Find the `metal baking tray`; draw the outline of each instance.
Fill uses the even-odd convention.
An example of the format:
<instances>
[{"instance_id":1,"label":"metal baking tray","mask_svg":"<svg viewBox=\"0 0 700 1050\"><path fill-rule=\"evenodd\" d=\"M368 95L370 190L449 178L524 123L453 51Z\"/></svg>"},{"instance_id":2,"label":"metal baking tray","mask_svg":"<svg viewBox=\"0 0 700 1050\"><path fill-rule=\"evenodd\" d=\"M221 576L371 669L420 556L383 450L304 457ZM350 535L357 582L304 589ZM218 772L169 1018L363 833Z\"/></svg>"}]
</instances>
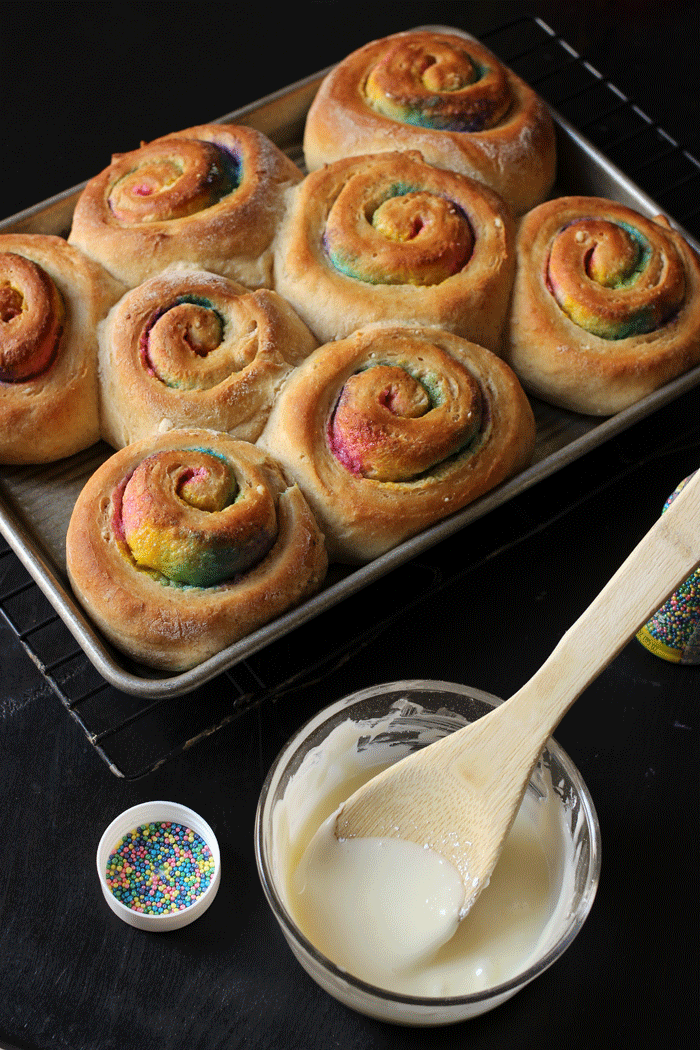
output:
<instances>
[{"instance_id":1,"label":"metal baking tray","mask_svg":"<svg viewBox=\"0 0 700 1050\"><path fill-rule=\"evenodd\" d=\"M700 383L699 366L623 412L603 420L570 413L531 399L537 423L537 441L532 463L526 470L454 515L361 568L332 566L323 588L312 598L191 670L175 675L162 675L129 660L106 643L75 601L66 574L65 534L75 499L89 476L113 451L102 442L78 455L41 467L0 467L0 531L101 676L119 691L145 700L187 694L320 614L570 463ZM575 193L614 198L651 217L665 210L553 108L558 140L558 177L553 196ZM265 133L302 167L303 159L301 144L306 113L327 68L318 73L218 119L222 121L250 125ZM74 206L84 183L0 222L0 232L52 233L67 236ZM700 247L686 229L674 223L697 251ZM535 20L541 33L553 35L545 24ZM453 27L433 26L457 32ZM572 60L579 58L568 49Z\"/></svg>"}]
</instances>

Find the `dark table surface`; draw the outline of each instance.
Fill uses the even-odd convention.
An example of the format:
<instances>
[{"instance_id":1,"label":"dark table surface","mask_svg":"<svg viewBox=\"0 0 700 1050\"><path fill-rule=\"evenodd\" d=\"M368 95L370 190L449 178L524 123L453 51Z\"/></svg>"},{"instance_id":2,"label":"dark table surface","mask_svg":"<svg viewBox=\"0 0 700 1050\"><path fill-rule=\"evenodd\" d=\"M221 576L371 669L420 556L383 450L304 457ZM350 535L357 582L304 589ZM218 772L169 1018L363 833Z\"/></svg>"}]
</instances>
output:
<instances>
[{"instance_id":1,"label":"dark table surface","mask_svg":"<svg viewBox=\"0 0 700 1050\"><path fill-rule=\"evenodd\" d=\"M700 668L670 665L632 641L563 719L555 737L579 767L593 795L602 829L604 867L591 916L569 951L537 981L489 1015L448 1029L414 1030L386 1025L349 1012L316 987L290 954L261 894L253 853L253 819L261 783L274 756L297 726L328 701L373 683L416 677L454 680L506 697L528 678L657 517L667 495L700 464L700 393L698 387L391 575L257 656L252 672L282 680L286 667L304 670L324 651L337 654L290 688L254 704L215 733L141 777L118 777L67 710L8 623L0 617L0 1046L24 1048L310 1050L454 1046L522 1048L562 1043L570 1048L673 1046L697 1015L697 721ZM8 215L80 182L105 166L111 154L168 131L212 119L329 64L371 38L424 23L454 24L512 50L527 13L538 15L631 104L599 120L567 76L582 65L542 71L541 93L604 148L696 237L700 237L697 4L597 3L516 3L368 5L311 2L274 13L258 5L108 4L2 5L3 210ZM114 816L133 803L167 797L194 807L214 828L222 850L223 876L217 899L202 919L178 932L158 936L124 926L108 909L100 894L93 858L101 833ZM174 721L185 716L188 701L225 705L231 682L224 676L205 700L194 696L173 707ZM15 557L0 540L0 580L15 569ZM644 125L625 132L619 117L634 121L642 111ZM397 607L387 615L387 595L397 595Z\"/></svg>"}]
</instances>

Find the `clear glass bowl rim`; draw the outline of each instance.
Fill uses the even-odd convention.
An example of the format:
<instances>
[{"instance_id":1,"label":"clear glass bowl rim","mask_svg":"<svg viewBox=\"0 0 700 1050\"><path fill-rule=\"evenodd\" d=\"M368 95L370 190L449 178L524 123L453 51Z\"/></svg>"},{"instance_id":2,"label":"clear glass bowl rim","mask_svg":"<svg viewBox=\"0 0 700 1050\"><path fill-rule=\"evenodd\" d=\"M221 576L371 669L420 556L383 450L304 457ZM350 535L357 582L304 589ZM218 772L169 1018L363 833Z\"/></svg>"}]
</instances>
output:
<instances>
[{"instance_id":1,"label":"clear glass bowl rim","mask_svg":"<svg viewBox=\"0 0 700 1050\"><path fill-rule=\"evenodd\" d=\"M589 829L590 853L585 892L582 896L571 921L557 941L537 961L510 979L480 991L458 996L427 998L388 991L357 978L337 966L317 949L301 932L277 893L274 879L267 862L264 821L270 790L280 768L292 756L314 727L319 727L339 713L364 699L408 691L456 693L494 707L503 703L502 699L478 689L447 681L418 679L388 682L363 689L347 695L322 709L305 722L282 748L269 769L261 791L255 817L255 853L259 876L266 897L276 919L287 937L296 943L316 965L361 994L383 1003L389 1002L436 1011L442 1008L475 1005L493 999L501 1001L541 974L566 951L580 931L591 909L598 887L601 865L600 827L593 800L578 769L563 749L551 737L546 748L566 771L581 801L582 813Z\"/></svg>"}]
</instances>

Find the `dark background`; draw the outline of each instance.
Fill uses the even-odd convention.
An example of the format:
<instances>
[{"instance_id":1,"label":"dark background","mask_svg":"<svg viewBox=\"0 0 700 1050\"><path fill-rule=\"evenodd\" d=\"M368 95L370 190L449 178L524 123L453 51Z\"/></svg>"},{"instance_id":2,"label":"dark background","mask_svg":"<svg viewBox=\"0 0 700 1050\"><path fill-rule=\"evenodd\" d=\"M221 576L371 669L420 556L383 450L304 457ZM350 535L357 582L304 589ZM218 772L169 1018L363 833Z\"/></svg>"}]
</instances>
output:
<instances>
[{"instance_id":1,"label":"dark background","mask_svg":"<svg viewBox=\"0 0 700 1050\"><path fill-rule=\"evenodd\" d=\"M667 665L633 641L565 717L555 736L581 770L596 802L603 835L603 873L593 912L570 950L536 982L491 1014L447 1030L402 1030L352 1014L318 989L292 958L261 895L252 852L253 817L260 786L273 757L298 724L336 697L377 682L413 677L448 678L507 697L526 680L655 519L675 484L700 465L700 398L696 389L558 474L249 662L249 676L273 683L331 653L319 669L279 696L271 696L194 747L134 780L116 776L48 684L9 623L0 624L0 1047L79 1050L350 1050L457 1046L526 1050L552 1043L573 1050L673 1047L697 1024L697 718L700 669ZM167 132L213 119L330 64L372 38L428 22L459 26L490 42L492 31L532 11L643 113L646 131L614 135L612 116L587 127L616 152L617 162L699 236L698 4L596 1L584 3L295 4L275 11L262 4L3 4L0 8L0 68L3 213L9 215L85 180L108 164L110 155ZM171 935L149 935L123 926L102 901L93 862L99 836L115 815L138 801L160 797L188 803L213 825L222 849L224 875L216 902L199 922ZM195 711L224 711L231 682L225 677L203 696L186 697L162 714L164 739ZM542 92L555 91L570 119L582 112L579 89L561 90L567 69L543 70ZM17 573L17 561L0 540L0 583L6 592Z\"/></svg>"},{"instance_id":2,"label":"dark background","mask_svg":"<svg viewBox=\"0 0 700 1050\"><path fill-rule=\"evenodd\" d=\"M699 4L640 0L596 0L525 3L495 2L375 4L328 2L286 4L274 11L265 4L237 3L229 8L217 3L3 3L0 39L4 157L3 176L9 214L83 181L107 164L112 152L134 149L141 141L215 118L331 64L372 38L427 23L453 24L478 34L528 11L539 17L678 142L698 154L700 118L698 82Z\"/></svg>"}]
</instances>

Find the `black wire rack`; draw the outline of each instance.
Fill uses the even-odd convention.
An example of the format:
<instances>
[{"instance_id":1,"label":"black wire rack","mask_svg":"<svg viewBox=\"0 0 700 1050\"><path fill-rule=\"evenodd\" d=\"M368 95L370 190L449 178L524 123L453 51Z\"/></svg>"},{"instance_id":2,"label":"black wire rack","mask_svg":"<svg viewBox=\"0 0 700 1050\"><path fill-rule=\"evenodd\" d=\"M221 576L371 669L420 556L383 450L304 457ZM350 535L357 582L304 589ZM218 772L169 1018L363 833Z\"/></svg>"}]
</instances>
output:
<instances>
[{"instance_id":1,"label":"black wire rack","mask_svg":"<svg viewBox=\"0 0 700 1050\"><path fill-rule=\"evenodd\" d=\"M563 117L600 150L694 238L700 238L700 161L684 143L676 141L650 119L636 103L599 74L584 56L578 54L539 19L518 19L482 37L484 43L529 84Z\"/></svg>"},{"instance_id":2,"label":"black wire rack","mask_svg":"<svg viewBox=\"0 0 700 1050\"><path fill-rule=\"evenodd\" d=\"M0 538L0 612L37 667L110 769L120 777L136 780L197 741L214 732L269 697L278 697L332 670L379 635L392 620L442 585L442 574L437 565L422 561L394 570L390 580L378 583L324 615L323 638L345 639L319 655L319 626L307 624L187 695L147 699L124 694L103 680L10 547ZM694 237L700 239L700 161L681 143L674 141L639 108L539 19L524 16L482 36L483 42L538 91L543 98ZM347 623L365 624L348 635ZM367 609L372 609L371 623L367 624Z\"/></svg>"}]
</instances>

